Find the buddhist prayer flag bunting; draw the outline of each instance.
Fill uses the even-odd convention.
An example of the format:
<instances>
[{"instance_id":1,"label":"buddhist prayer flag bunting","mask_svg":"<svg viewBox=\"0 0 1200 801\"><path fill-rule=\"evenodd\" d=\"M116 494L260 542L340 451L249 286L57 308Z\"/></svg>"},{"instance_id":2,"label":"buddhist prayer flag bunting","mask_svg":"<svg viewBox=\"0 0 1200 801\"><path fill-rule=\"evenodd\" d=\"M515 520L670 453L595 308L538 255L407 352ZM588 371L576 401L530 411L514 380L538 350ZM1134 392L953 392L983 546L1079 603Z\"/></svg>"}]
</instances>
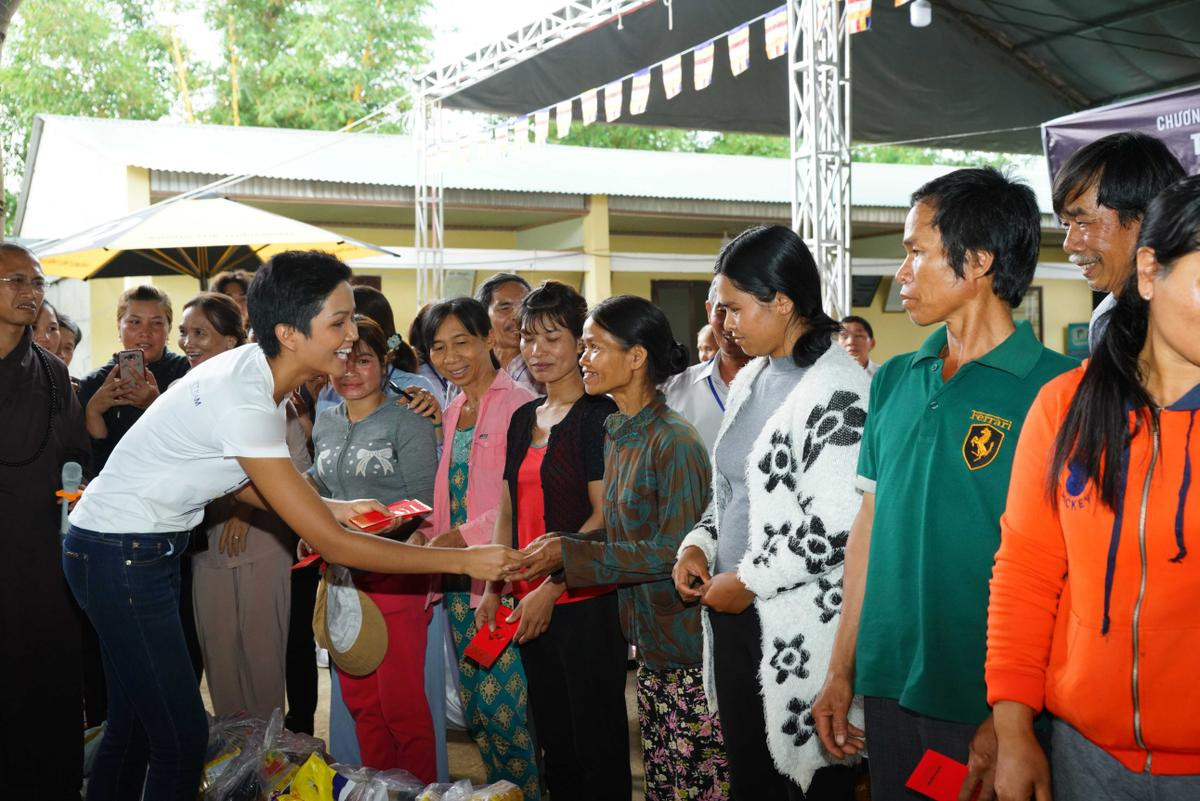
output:
<instances>
[{"instance_id":1,"label":"buddhist prayer flag bunting","mask_svg":"<svg viewBox=\"0 0 1200 801\"><path fill-rule=\"evenodd\" d=\"M557 137L561 139L566 137L569 133L572 120L572 100L567 100L559 103L555 106L555 125Z\"/></svg>"},{"instance_id":2,"label":"buddhist prayer flag bunting","mask_svg":"<svg viewBox=\"0 0 1200 801\"><path fill-rule=\"evenodd\" d=\"M694 90L700 91L708 87L711 82L715 49L715 40L710 40L693 50Z\"/></svg>"},{"instance_id":3,"label":"buddhist prayer flag bunting","mask_svg":"<svg viewBox=\"0 0 1200 801\"><path fill-rule=\"evenodd\" d=\"M727 39L731 71L734 76L738 76L749 67L750 59L749 34L749 24L747 23L729 33Z\"/></svg>"},{"instance_id":4,"label":"buddhist prayer flag bunting","mask_svg":"<svg viewBox=\"0 0 1200 801\"><path fill-rule=\"evenodd\" d=\"M872 0L847 0L845 11L846 15L846 23L848 32L852 34L869 30L871 26Z\"/></svg>"},{"instance_id":5,"label":"buddhist prayer flag bunting","mask_svg":"<svg viewBox=\"0 0 1200 801\"><path fill-rule=\"evenodd\" d=\"M537 145L545 144L548 136L549 130L550 113L548 108L536 112L534 116L534 140Z\"/></svg>"},{"instance_id":6,"label":"buddhist prayer flag bunting","mask_svg":"<svg viewBox=\"0 0 1200 801\"><path fill-rule=\"evenodd\" d=\"M605 110L605 120L610 123L621 117L623 96L622 85L623 81L619 79L608 84L604 88Z\"/></svg>"},{"instance_id":7,"label":"buddhist prayer flag bunting","mask_svg":"<svg viewBox=\"0 0 1200 801\"><path fill-rule=\"evenodd\" d=\"M678 54L662 61L662 76L666 98L671 99L680 93L683 81L682 64L682 56Z\"/></svg>"},{"instance_id":8,"label":"buddhist prayer flag bunting","mask_svg":"<svg viewBox=\"0 0 1200 801\"><path fill-rule=\"evenodd\" d=\"M630 100L630 114L635 115L643 113L646 108L650 91L650 69L645 69L633 75Z\"/></svg>"},{"instance_id":9,"label":"buddhist prayer flag bunting","mask_svg":"<svg viewBox=\"0 0 1200 801\"><path fill-rule=\"evenodd\" d=\"M520 146L528 144L529 138L529 118L527 114L519 117L514 127L514 144Z\"/></svg>"},{"instance_id":10,"label":"buddhist prayer flag bunting","mask_svg":"<svg viewBox=\"0 0 1200 801\"><path fill-rule=\"evenodd\" d=\"M764 24L765 28L766 54L768 59L773 59L786 53L788 46L788 22L786 5L777 9L766 16Z\"/></svg>"},{"instance_id":11,"label":"buddhist prayer flag bunting","mask_svg":"<svg viewBox=\"0 0 1200 801\"><path fill-rule=\"evenodd\" d=\"M591 124L596 121L597 117L598 100L599 88L585 92L580 96L581 102L581 116L583 125L586 126Z\"/></svg>"}]
</instances>

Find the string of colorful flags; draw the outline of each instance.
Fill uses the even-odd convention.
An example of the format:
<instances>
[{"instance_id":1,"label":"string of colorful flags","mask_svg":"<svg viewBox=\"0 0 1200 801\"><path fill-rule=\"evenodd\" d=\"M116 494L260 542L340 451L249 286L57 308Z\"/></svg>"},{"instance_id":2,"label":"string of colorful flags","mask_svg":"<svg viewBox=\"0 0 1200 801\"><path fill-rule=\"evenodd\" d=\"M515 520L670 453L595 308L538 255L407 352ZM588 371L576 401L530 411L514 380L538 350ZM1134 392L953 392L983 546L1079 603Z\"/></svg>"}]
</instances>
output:
<instances>
[{"instance_id":1,"label":"string of colorful flags","mask_svg":"<svg viewBox=\"0 0 1200 801\"><path fill-rule=\"evenodd\" d=\"M558 139L566 137L573 121L574 101L579 100L582 125L597 122L601 95L604 99L604 120L610 124L623 117L624 83L630 82L628 114L636 117L646 111L651 90L651 71L660 70L665 96L669 100L681 94L684 83L683 56L691 52L693 65L692 86L699 93L712 83L717 41L726 39L731 73L736 78L749 68L751 59L750 27L760 22L764 24L765 54L768 60L785 55L789 47L787 6L779 6L720 35L633 73L526 115L446 141L439 141L429 146L429 156L439 167L441 161L452 153L475 147L490 146L501 152L529 143L531 132L534 144L543 144L548 140L552 118ZM849 33L858 33L870 29L872 0L846 0L846 25ZM910 0L894 0L898 8Z\"/></svg>"},{"instance_id":2,"label":"string of colorful flags","mask_svg":"<svg viewBox=\"0 0 1200 801\"><path fill-rule=\"evenodd\" d=\"M693 89L701 92L712 83L717 41L725 37L728 46L730 69L735 78L746 71L751 63L750 26L760 22L764 23L766 58L774 59L786 54L788 49L787 6L779 6L722 34L638 71L542 109L453 140L430 145L430 157L438 161L453 152L489 144L502 151L528 143L532 131L534 144L544 144L548 138L552 118L558 139L567 136L573 121L574 101L579 100L582 125L589 125L597 121L600 107L599 98L604 97L604 121L611 123L623 117L624 83L630 82L628 112L632 117L644 113L649 101L652 70L660 70L665 95L668 100L681 94L684 83L683 55L691 52L693 61Z\"/></svg>"}]
</instances>

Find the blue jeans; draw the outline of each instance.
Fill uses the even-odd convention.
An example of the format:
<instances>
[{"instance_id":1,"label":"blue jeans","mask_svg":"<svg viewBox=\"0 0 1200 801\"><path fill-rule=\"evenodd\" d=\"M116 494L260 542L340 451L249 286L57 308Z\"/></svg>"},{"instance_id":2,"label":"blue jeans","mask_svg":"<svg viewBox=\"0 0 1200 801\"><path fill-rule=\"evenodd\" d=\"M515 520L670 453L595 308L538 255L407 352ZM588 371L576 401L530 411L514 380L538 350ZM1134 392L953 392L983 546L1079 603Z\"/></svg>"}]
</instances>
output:
<instances>
[{"instance_id":1,"label":"blue jeans","mask_svg":"<svg viewBox=\"0 0 1200 801\"><path fill-rule=\"evenodd\" d=\"M207 720L179 618L180 556L187 544L188 533L156 534L123 534L97 533L72 526L63 543L63 567L70 588L92 623L99 637L108 689L108 723L88 784L87 801L194 801L198 790L207 742Z\"/></svg>"}]
</instances>

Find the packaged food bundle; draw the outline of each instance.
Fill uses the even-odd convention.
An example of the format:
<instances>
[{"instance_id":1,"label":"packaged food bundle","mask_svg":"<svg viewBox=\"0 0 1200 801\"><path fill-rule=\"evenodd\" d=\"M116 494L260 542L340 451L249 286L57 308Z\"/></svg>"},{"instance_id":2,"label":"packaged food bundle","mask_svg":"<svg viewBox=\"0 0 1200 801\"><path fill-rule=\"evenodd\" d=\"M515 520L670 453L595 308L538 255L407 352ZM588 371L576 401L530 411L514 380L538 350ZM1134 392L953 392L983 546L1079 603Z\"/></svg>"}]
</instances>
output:
<instances>
[{"instance_id":1,"label":"packaged food bundle","mask_svg":"<svg viewBox=\"0 0 1200 801\"><path fill-rule=\"evenodd\" d=\"M227 731L224 749L238 748L237 753L226 756L222 747L214 759L221 760L212 764L214 775L204 788L204 801L274 801L286 795L301 766L314 757L322 763L328 762L323 741L309 736L284 730L282 712L277 708L267 724L249 719L225 727ZM221 763L227 766L218 770Z\"/></svg>"},{"instance_id":2,"label":"packaged food bundle","mask_svg":"<svg viewBox=\"0 0 1200 801\"><path fill-rule=\"evenodd\" d=\"M409 772L396 769L383 771L362 767L352 767L340 764L332 765L335 774L333 780L333 791L334 801L415 801L425 785Z\"/></svg>"},{"instance_id":3,"label":"packaged food bundle","mask_svg":"<svg viewBox=\"0 0 1200 801\"><path fill-rule=\"evenodd\" d=\"M522 790L513 783L506 780L502 780L484 787L476 789L470 797L470 801L524 801Z\"/></svg>"},{"instance_id":4,"label":"packaged food bundle","mask_svg":"<svg viewBox=\"0 0 1200 801\"><path fill-rule=\"evenodd\" d=\"M473 792L473 787L469 780L464 779L453 784L430 784L417 796L416 801L469 801Z\"/></svg>"}]
</instances>

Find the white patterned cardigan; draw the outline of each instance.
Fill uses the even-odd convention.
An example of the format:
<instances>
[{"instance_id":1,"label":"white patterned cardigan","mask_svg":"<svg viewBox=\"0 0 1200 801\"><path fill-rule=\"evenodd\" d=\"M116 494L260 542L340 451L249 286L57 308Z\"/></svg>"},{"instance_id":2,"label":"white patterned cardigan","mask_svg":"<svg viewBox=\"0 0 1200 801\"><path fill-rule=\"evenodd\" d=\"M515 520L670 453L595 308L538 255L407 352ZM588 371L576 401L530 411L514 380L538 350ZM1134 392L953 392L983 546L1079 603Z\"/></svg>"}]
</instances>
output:
<instances>
[{"instance_id":1,"label":"white patterned cardigan","mask_svg":"<svg viewBox=\"0 0 1200 801\"><path fill-rule=\"evenodd\" d=\"M851 526L861 502L854 485L860 441L865 424L870 378L857 362L834 343L806 372L756 438L746 461L745 477L749 490L749 533L746 552L736 569L740 579L757 596L754 603L762 625L762 657L759 668L760 692L763 698L769 750L777 768L806 790L816 770L836 761L819 743L810 708L825 678L841 609L844 553ZM695 544L705 553L711 571L715 562L720 515L728 499L720 481L714 480L714 496L700 524L684 539L679 551ZM757 357L740 371L731 386L716 448L749 395L752 384L768 361ZM717 707L713 677L711 627L704 614L704 685L711 710ZM857 698L850 719L861 727L861 706Z\"/></svg>"}]
</instances>

